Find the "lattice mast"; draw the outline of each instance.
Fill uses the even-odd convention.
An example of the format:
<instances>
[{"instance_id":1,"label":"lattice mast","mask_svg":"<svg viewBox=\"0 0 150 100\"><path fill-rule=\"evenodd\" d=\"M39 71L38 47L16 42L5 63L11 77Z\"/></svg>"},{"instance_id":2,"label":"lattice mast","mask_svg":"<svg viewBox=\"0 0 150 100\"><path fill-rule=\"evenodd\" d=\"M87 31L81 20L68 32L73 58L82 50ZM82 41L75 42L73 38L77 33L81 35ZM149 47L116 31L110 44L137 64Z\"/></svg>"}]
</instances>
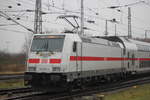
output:
<instances>
[{"instance_id":1,"label":"lattice mast","mask_svg":"<svg viewBox=\"0 0 150 100\"><path fill-rule=\"evenodd\" d=\"M81 27L80 34L83 35L84 35L84 0L81 0Z\"/></svg>"},{"instance_id":2,"label":"lattice mast","mask_svg":"<svg viewBox=\"0 0 150 100\"><path fill-rule=\"evenodd\" d=\"M35 9L35 15L34 24L34 28L35 34L42 34L42 3L41 5L42 1L43 0L36 0Z\"/></svg>"},{"instance_id":3,"label":"lattice mast","mask_svg":"<svg viewBox=\"0 0 150 100\"><path fill-rule=\"evenodd\" d=\"M128 38L132 38L132 34L131 23L131 9L132 8L128 7Z\"/></svg>"}]
</instances>

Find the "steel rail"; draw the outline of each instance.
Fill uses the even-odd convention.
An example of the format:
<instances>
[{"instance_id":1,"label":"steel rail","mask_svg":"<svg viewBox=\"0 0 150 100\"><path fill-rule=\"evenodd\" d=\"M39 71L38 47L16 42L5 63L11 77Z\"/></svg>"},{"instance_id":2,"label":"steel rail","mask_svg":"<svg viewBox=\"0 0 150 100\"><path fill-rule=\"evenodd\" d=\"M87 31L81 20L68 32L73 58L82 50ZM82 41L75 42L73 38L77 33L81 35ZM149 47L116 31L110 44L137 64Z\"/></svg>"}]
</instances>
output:
<instances>
[{"instance_id":1,"label":"steel rail","mask_svg":"<svg viewBox=\"0 0 150 100\"><path fill-rule=\"evenodd\" d=\"M19 88L5 89L1 89L0 91L0 95L10 94L14 94L21 93L29 92L33 91L31 87L22 87L24 88Z\"/></svg>"},{"instance_id":2,"label":"steel rail","mask_svg":"<svg viewBox=\"0 0 150 100\"><path fill-rule=\"evenodd\" d=\"M71 98L84 96L91 95L103 92L103 93L106 92L111 92L120 90L128 88L136 85L140 85L150 83L150 77L144 77L146 78L142 78L134 80L123 81L121 82L109 84L101 86L97 86L92 88L80 90L72 91L72 93L65 93L67 94L63 93L62 97L60 94L57 96L52 96L48 98L51 100L62 100L69 99Z\"/></svg>"},{"instance_id":3,"label":"steel rail","mask_svg":"<svg viewBox=\"0 0 150 100\"><path fill-rule=\"evenodd\" d=\"M13 79L23 79L24 78L24 74L14 74L12 75L0 75L0 81Z\"/></svg>"},{"instance_id":4,"label":"steel rail","mask_svg":"<svg viewBox=\"0 0 150 100\"><path fill-rule=\"evenodd\" d=\"M70 92L62 92L55 94L55 93L39 92L31 92L24 94L20 96L16 95L12 97L4 99L2 100L34 100L35 98L39 100L43 100L44 97L44 100L66 100L71 98L84 96L91 95L103 92L103 93L106 92L111 92L120 90L128 88L132 86L145 84L150 83L150 76L146 76L148 77L142 77L138 78L136 77L122 81L106 84L101 84L98 86L82 89L77 89Z\"/></svg>"}]
</instances>

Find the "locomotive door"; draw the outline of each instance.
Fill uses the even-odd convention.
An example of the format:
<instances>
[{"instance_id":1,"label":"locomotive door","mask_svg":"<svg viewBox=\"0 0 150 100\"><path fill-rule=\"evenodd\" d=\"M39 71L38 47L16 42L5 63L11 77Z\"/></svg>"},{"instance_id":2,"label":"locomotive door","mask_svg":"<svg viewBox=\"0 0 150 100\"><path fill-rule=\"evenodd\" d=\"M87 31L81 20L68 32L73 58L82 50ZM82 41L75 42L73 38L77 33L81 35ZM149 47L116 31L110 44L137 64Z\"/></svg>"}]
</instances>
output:
<instances>
[{"instance_id":1,"label":"locomotive door","mask_svg":"<svg viewBox=\"0 0 150 100\"><path fill-rule=\"evenodd\" d=\"M82 77L83 73L82 74L83 68L83 60L82 62L83 56L83 42L78 42L77 47L78 53L77 51L78 57L79 58L77 64L78 64L78 68L77 73L78 71L78 77Z\"/></svg>"},{"instance_id":2,"label":"locomotive door","mask_svg":"<svg viewBox=\"0 0 150 100\"><path fill-rule=\"evenodd\" d=\"M82 68L82 43L80 42L74 42L73 46L73 50L75 54L76 58L75 56L76 59L75 60L76 64L75 62L76 69L76 72L79 78L81 76Z\"/></svg>"}]
</instances>

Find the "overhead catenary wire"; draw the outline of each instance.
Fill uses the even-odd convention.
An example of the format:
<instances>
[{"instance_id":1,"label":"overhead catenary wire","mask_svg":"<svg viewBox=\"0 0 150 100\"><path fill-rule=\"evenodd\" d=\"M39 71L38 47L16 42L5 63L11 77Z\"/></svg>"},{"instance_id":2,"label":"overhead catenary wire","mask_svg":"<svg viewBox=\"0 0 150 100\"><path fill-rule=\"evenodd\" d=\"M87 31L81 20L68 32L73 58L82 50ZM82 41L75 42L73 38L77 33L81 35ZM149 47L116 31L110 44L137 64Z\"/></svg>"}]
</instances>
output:
<instances>
[{"instance_id":1,"label":"overhead catenary wire","mask_svg":"<svg viewBox=\"0 0 150 100\"><path fill-rule=\"evenodd\" d=\"M98 18L101 20L105 21L107 19L105 18L100 18L96 16L89 15L85 15L88 16ZM133 28L136 29L140 30L144 30L144 28L138 27L133 25ZM127 26L127 24L119 23L118 24L122 25ZM45 23L49 23L50 21L49 22L45 21ZM88 17L85 17L85 21L87 18ZM61 24L59 23L54 23L57 24ZM34 22L33 20L32 22ZM94 25L94 24L93 23L93 25Z\"/></svg>"},{"instance_id":2,"label":"overhead catenary wire","mask_svg":"<svg viewBox=\"0 0 150 100\"><path fill-rule=\"evenodd\" d=\"M7 8L7 9L6 8L2 10L1 8L1 11L2 11L6 13L6 12L10 12L10 13L8 13L9 16L12 16L12 18L14 18L14 19L17 18L19 20L20 18L26 14L27 11L22 11L21 9L23 8L21 7L20 11L13 11L14 9L17 9L18 7L16 7L17 6L17 1L7 0L7 1L5 1L7 5L12 5L13 8L10 9ZM26 8L29 8L29 6L26 7ZM23 5L20 5L19 7ZM25 3L24 5L26 5ZM16 2L16 5L15 5ZM7 3L8 2L8 3ZM20 3L19 3L20 4ZM1 5L1 4L0 4ZM14 17L13 17L14 16Z\"/></svg>"},{"instance_id":3,"label":"overhead catenary wire","mask_svg":"<svg viewBox=\"0 0 150 100\"><path fill-rule=\"evenodd\" d=\"M34 0L31 0L31 1L29 0L29 2L32 2L32 3L29 4L32 5L34 4ZM68 10L71 11L70 14L72 12L73 13L79 14L79 12L75 12L71 10ZM105 20L105 18L100 18L100 20ZM62 8L60 10L64 11L68 9L65 9L63 10ZM98 18L97 16L94 16L94 18ZM54 8L58 6L54 5ZM21 2L22 0L17 0ZM29 5L25 4L23 4L29 6ZM89 15L85 15L85 17ZM24 1L24 3L27 1ZM49 14L52 14L52 13L49 13ZM93 16L93 15L91 15L89 14L91 16ZM45 6L44 8L46 8ZM142 28L140 30L144 28ZM51 7L53 6L53 5ZM32 1L33 1L33 2ZM45 5L45 4L44 4ZM59 7L60 8L60 7ZM139 27L138 27L139 28ZM139 30L139 29L138 30Z\"/></svg>"},{"instance_id":4,"label":"overhead catenary wire","mask_svg":"<svg viewBox=\"0 0 150 100\"><path fill-rule=\"evenodd\" d=\"M144 30L145 29L133 26L135 28L140 30ZM50 22L44 21L47 23L56 24L60 24L58 23L53 23L49 21ZM125 26L127 25L125 24L121 24ZM104 20L103 18L102 20ZM31 22L30 20L29 22ZM32 22L34 22L33 20ZM25 20L25 22L26 22L26 21ZM63 26L63 25L62 24L62 26Z\"/></svg>"},{"instance_id":5,"label":"overhead catenary wire","mask_svg":"<svg viewBox=\"0 0 150 100\"><path fill-rule=\"evenodd\" d=\"M150 24L148 24L148 22L146 20L139 18L136 16L132 15L132 17L133 19L131 20L135 20L148 26L150 26ZM124 16L125 19L128 18L127 13L123 11L120 12L123 13L125 15L127 16Z\"/></svg>"},{"instance_id":6,"label":"overhead catenary wire","mask_svg":"<svg viewBox=\"0 0 150 100\"><path fill-rule=\"evenodd\" d=\"M29 31L33 33L35 32L31 29L21 24L9 16L5 13L1 11L0 12L0 16L1 14L4 18L9 19L13 22L24 28Z\"/></svg>"},{"instance_id":7,"label":"overhead catenary wire","mask_svg":"<svg viewBox=\"0 0 150 100\"><path fill-rule=\"evenodd\" d=\"M16 25L18 24L0 24L0 26L9 26Z\"/></svg>"},{"instance_id":8,"label":"overhead catenary wire","mask_svg":"<svg viewBox=\"0 0 150 100\"><path fill-rule=\"evenodd\" d=\"M32 2L31 4L31 0L26 1L28 0L17 0L15 1L19 2L23 4L22 6L30 7L31 8L32 7L34 9L35 2Z\"/></svg>"},{"instance_id":9,"label":"overhead catenary wire","mask_svg":"<svg viewBox=\"0 0 150 100\"><path fill-rule=\"evenodd\" d=\"M20 0L16 1L18 0L13 1L15 0L6 0L4 1L8 3L3 3L6 4L7 7L9 6L13 6L12 7L11 9L9 8L6 9L10 10L14 9L18 9L16 8L20 9L19 8L22 9L22 7L29 8L33 7L28 3L30 2L23 2L23 0L19 1ZM18 6L17 5L17 4L18 2L22 4L24 5ZM1 3L0 5L2 5ZM16 5L15 6L15 4L16 4Z\"/></svg>"},{"instance_id":10,"label":"overhead catenary wire","mask_svg":"<svg viewBox=\"0 0 150 100\"><path fill-rule=\"evenodd\" d=\"M138 3L140 2L136 2L136 3L131 4L127 4L124 6L128 6L129 5L130 6ZM64 10L58 7L54 6L56 8L60 10ZM70 11L68 12L78 13L80 12L76 12ZM86 16L86 15L85 14L85 16ZM98 17L97 16L97 18L98 18ZM102 18L102 20L103 20L103 19ZM105 20L105 19L104 18L104 20Z\"/></svg>"},{"instance_id":11,"label":"overhead catenary wire","mask_svg":"<svg viewBox=\"0 0 150 100\"><path fill-rule=\"evenodd\" d=\"M16 30L3 28L0 28L0 30L13 32L20 33L27 33L29 32L25 32Z\"/></svg>"},{"instance_id":12,"label":"overhead catenary wire","mask_svg":"<svg viewBox=\"0 0 150 100\"><path fill-rule=\"evenodd\" d=\"M8 3L1 3L0 5L2 8L7 7L8 10L9 8L10 10L9 5L15 4L15 2L13 0L11 3L11 0L3 0ZM11 5L12 8L11 9L13 8Z\"/></svg>"}]
</instances>

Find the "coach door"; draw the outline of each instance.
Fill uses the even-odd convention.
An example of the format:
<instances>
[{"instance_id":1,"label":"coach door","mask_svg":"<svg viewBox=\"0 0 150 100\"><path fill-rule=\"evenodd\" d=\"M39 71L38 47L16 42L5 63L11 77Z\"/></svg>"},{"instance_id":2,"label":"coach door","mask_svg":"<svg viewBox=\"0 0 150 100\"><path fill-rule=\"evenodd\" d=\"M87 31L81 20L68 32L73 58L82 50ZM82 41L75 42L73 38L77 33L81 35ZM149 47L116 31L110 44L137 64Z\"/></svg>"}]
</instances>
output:
<instances>
[{"instance_id":1,"label":"coach door","mask_svg":"<svg viewBox=\"0 0 150 100\"><path fill-rule=\"evenodd\" d=\"M135 52L133 51L129 51L127 52L128 62L127 60L128 64L127 62L127 67L129 71L134 71L135 69L135 65L136 67L135 62Z\"/></svg>"},{"instance_id":2,"label":"coach door","mask_svg":"<svg viewBox=\"0 0 150 100\"><path fill-rule=\"evenodd\" d=\"M131 71L135 71L136 69L137 64L136 61L136 52L134 51L132 51L131 58Z\"/></svg>"},{"instance_id":3,"label":"coach door","mask_svg":"<svg viewBox=\"0 0 150 100\"><path fill-rule=\"evenodd\" d=\"M123 48L121 54L121 58L122 56L123 60L121 60L121 67L123 72L125 72L125 60L124 60L126 56L126 49Z\"/></svg>"}]
</instances>

